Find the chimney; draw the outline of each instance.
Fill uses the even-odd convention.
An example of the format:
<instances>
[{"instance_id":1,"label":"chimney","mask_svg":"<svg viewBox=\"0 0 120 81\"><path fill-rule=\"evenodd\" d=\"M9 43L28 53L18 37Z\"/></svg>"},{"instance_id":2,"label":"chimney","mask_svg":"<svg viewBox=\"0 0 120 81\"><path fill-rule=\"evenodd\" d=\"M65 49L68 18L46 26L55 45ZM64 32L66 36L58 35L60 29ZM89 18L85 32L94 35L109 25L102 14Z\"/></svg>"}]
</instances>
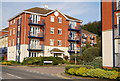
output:
<instances>
[{"instance_id":1,"label":"chimney","mask_svg":"<svg viewBox=\"0 0 120 81\"><path fill-rule=\"evenodd\" d=\"M48 5L46 3L44 6L44 9L48 9Z\"/></svg>"}]
</instances>

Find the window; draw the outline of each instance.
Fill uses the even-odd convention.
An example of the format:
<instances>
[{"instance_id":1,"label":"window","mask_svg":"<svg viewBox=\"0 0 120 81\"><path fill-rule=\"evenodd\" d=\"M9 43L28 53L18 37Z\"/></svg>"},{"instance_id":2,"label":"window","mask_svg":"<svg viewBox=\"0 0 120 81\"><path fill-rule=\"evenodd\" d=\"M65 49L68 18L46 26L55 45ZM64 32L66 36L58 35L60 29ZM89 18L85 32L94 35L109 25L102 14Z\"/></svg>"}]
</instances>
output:
<instances>
[{"instance_id":1,"label":"window","mask_svg":"<svg viewBox=\"0 0 120 81\"><path fill-rule=\"evenodd\" d=\"M15 27L13 30L13 34L15 34Z\"/></svg>"},{"instance_id":2,"label":"window","mask_svg":"<svg viewBox=\"0 0 120 81\"><path fill-rule=\"evenodd\" d=\"M54 45L54 39L50 39L50 45Z\"/></svg>"},{"instance_id":3,"label":"window","mask_svg":"<svg viewBox=\"0 0 120 81\"><path fill-rule=\"evenodd\" d=\"M51 22L54 22L54 16L51 16L50 19Z\"/></svg>"},{"instance_id":4,"label":"window","mask_svg":"<svg viewBox=\"0 0 120 81\"><path fill-rule=\"evenodd\" d=\"M30 15L30 19L32 20L32 23L34 23L38 24L38 21L40 21L40 16L38 15L32 15L34 14Z\"/></svg>"},{"instance_id":5,"label":"window","mask_svg":"<svg viewBox=\"0 0 120 81\"><path fill-rule=\"evenodd\" d=\"M10 25L12 25L12 21L10 21Z\"/></svg>"},{"instance_id":6,"label":"window","mask_svg":"<svg viewBox=\"0 0 120 81\"><path fill-rule=\"evenodd\" d=\"M50 34L54 34L54 28L50 28Z\"/></svg>"},{"instance_id":7,"label":"window","mask_svg":"<svg viewBox=\"0 0 120 81\"><path fill-rule=\"evenodd\" d=\"M58 40L58 46L61 46L62 45L62 41L60 40Z\"/></svg>"},{"instance_id":8,"label":"window","mask_svg":"<svg viewBox=\"0 0 120 81\"><path fill-rule=\"evenodd\" d=\"M12 34L12 28L10 31L10 37Z\"/></svg>"},{"instance_id":9,"label":"window","mask_svg":"<svg viewBox=\"0 0 120 81\"><path fill-rule=\"evenodd\" d=\"M69 24L72 29L73 27L73 29L77 26L76 22L70 21L70 24Z\"/></svg>"},{"instance_id":10,"label":"window","mask_svg":"<svg viewBox=\"0 0 120 81\"><path fill-rule=\"evenodd\" d=\"M61 35L62 33L62 29L58 29L58 34Z\"/></svg>"},{"instance_id":11,"label":"window","mask_svg":"<svg viewBox=\"0 0 120 81\"><path fill-rule=\"evenodd\" d=\"M58 23L62 23L62 18L60 17L58 17Z\"/></svg>"},{"instance_id":12,"label":"window","mask_svg":"<svg viewBox=\"0 0 120 81\"><path fill-rule=\"evenodd\" d=\"M14 24L16 22L15 18L14 20Z\"/></svg>"}]
</instances>

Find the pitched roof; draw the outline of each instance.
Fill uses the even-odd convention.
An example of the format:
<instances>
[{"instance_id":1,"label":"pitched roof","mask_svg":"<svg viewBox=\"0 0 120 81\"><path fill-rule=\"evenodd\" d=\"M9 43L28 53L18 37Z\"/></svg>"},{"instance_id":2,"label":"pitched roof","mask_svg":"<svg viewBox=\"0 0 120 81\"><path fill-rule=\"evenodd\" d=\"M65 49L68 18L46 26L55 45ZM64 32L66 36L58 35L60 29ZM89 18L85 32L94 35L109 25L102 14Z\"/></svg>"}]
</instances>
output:
<instances>
[{"instance_id":1,"label":"pitched roof","mask_svg":"<svg viewBox=\"0 0 120 81\"><path fill-rule=\"evenodd\" d=\"M82 28L82 33L90 35L90 34L97 35L95 34L90 32L83 29Z\"/></svg>"},{"instance_id":2,"label":"pitched roof","mask_svg":"<svg viewBox=\"0 0 120 81\"><path fill-rule=\"evenodd\" d=\"M23 11L27 11L37 13L42 14L46 14L52 11L54 10L52 10L43 8L35 7L36 8L31 8Z\"/></svg>"},{"instance_id":3,"label":"pitched roof","mask_svg":"<svg viewBox=\"0 0 120 81\"><path fill-rule=\"evenodd\" d=\"M43 8L35 7L33 8L32 8L24 10L25 11L37 13L45 15L46 14L50 12L55 11L53 10ZM64 15L69 19L74 20L81 21L81 20L74 18L65 14L62 15Z\"/></svg>"},{"instance_id":4,"label":"pitched roof","mask_svg":"<svg viewBox=\"0 0 120 81\"><path fill-rule=\"evenodd\" d=\"M80 20L75 18L74 18L65 14L65 16L69 19L76 20Z\"/></svg>"},{"instance_id":5,"label":"pitched roof","mask_svg":"<svg viewBox=\"0 0 120 81\"><path fill-rule=\"evenodd\" d=\"M7 27L3 29L1 30L3 31L8 31L8 27Z\"/></svg>"}]
</instances>

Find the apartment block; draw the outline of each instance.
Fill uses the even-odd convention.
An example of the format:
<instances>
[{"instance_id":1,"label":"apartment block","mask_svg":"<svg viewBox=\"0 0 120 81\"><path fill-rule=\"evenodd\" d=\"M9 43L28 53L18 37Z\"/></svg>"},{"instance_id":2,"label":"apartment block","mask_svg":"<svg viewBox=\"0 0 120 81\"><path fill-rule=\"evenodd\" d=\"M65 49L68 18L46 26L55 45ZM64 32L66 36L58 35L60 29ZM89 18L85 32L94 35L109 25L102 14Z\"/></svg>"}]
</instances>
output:
<instances>
[{"instance_id":1,"label":"apartment block","mask_svg":"<svg viewBox=\"0 0 120 81\"><path fill-rule=\"evenodd\" d=\"M120 0L113 0L105 1L107 0L102 0L102 46L103 62L103 67L105 68L120 67Z\"/></svg>"},{"instance_id":2,"label":"apartment block","mask_svg":"<svg viewBox=\"0 0 120 81\"><path fill-rule=\"evenodd\" d=\"M63 13L56 9L55 10L51 10L46 7L45 8L41 8L35 7L36 8L27 9L18 14L9 20L9 26L8 45L8 54L7 59L10 60L18 61L22 62L24 58L29 57L38 57L42 56L49 57L47 56L61 57L68 56L75 54L75 51L77 51L77 53L80 53L80 48L81 44L80 39L81 34L80 33L81 25L82 21L78 19L74 18Z\"/></svg>"},{"instance_id":3,"label":"apartment block","mask_svg":"<svg viewBox=\"0 0 120 81\"><path fill-rule=\"evenodd\" d=\"M0 31L0 57L4 57L4 60L7 60L7 55L8 43L8 27L3 29Z\"/></svg>"},{"instance_id":4,"label":"apartment block","mask_svg":"<svg viewBox=\"0 0 120 81\"><path fill-rule=\"evenodd\" d=\"M95 46L93 45L97 44L97 38L96 37L97 35L82 29L81 33L82 32L81 42L82 40L81 45L83 47L87 45L85 44L88 44L92 46Z\"/></svg>"}]
</instances>

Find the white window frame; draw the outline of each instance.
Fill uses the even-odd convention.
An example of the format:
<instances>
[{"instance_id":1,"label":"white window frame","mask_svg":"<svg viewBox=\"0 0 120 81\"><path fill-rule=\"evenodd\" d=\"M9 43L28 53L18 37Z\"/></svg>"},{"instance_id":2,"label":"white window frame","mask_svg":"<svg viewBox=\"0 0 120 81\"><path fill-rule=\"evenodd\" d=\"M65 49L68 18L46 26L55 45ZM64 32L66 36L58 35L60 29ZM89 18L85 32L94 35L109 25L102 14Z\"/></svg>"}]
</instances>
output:
<instances>
[{"instance_id":1,"label":"white window frame","mask_svg":"<svg viewBox=\"0 0 120 81\"><path fill-rule=\"evenodd\" d=\"M62 29L58 28L58 34L61 35L62 35ZM59 33L59 31L60 31L60 32Z\"/></svg>"},{"instance_id":2,"label":"white window frame","mask_svg":"<svg viewBox=\"0 0 120 81\"><path fill-rule=\"evenodd\" d=\"M16 22L15 18L14 20L14 24Z\"/></svg>"},{"instance_id":3,"label":"white window frame","mask_svg":"<svg viewBox=\"0 0 120 81\"><path fill-rule=\"evenodd\" d=\"M58 46L62 46L62 40L58 40Z\"/></svg>"},{"instance_id":4,"label":"white window frame","mask_svg":"<svg viewBox=\"0 0 120 81\"><path fill-rule=\"evenodd\" d=\"M62 17L58 17L58 23L62 23Z\"/></svg>"},{"instance_id":5,"label":"white window frame","mask_svg":"<svg viewBox=\"0 0 120 81\"><path fill-rule=\"evenodd\" d=\"M15 28L13 28L13 32L12 32L14 36L15 32Z\"/></svg>"},{"instance_id":6,"label":"white window frame","mask_svg":"<svg viewBox=\"0 0 120 81\"><path fill-rule=\"evenodd\" d=\"M10 25L12 25L12 19L10 22Z\"/></svg>"},{"instance_id":7,"label":"white window frame","mask_svg":"<svg viewBox=\"0 0 120 81\"><path fill-rule=\"evenodd\" d=\"M54 22L55 17L54 16L50 16L50 22Z\"/></svg>"},{"instance_id":8,"label":"white window frame","mask_svg":"<svg viewBox=\"0 0 120 81\"><path fill-rule=\"evenodd\" d=\"M50 39L50 45L54 45L54 39Z\"/></svg>"},{"instance_id":9,"label":"white window frame","mask_svg":"<svg viewBox=\"0 0 120 81\"><path fill-rule=\"evenodd\" d=\"M50 30L50 34L54 34L54 29L56 28L51 27Z\"/></svg>"}]
</instances>

